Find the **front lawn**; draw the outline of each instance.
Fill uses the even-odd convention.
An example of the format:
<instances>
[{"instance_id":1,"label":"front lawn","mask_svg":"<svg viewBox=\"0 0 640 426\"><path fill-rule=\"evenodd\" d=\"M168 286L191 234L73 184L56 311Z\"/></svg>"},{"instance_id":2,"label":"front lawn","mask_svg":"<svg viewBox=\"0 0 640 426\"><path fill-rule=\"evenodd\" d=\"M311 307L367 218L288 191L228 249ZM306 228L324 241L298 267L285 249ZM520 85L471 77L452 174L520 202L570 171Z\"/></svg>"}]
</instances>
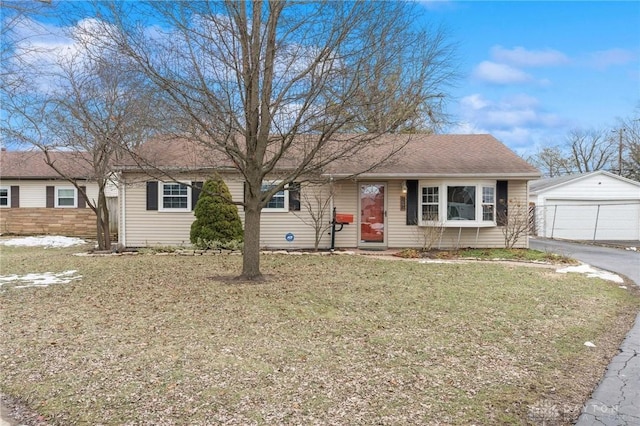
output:
<instances>
[{"instance_id":1,"label":"front lawn","mask_svg":"<svg viewBox=\"0 0 640 426\"><path fill-rule=\"evenodd\" d=\"M0 248L1 275L74 271L80 278L43 288L18 288L11 283L0 286L1 331L0 360L0 391L24 402L52 424L431 424L501 424L543 423L542 415L568 423L576 417L635 318L640 299L616 284L574 274L558 274L552 269L491 263L441 264L373 259L363 256L264 255L263 270L270 279L264 284L232 283L227 278L240 270L240 256L160 256L78 257L69 255L81 249ZM584 346L586 340L596 344L595 349Z\"/></svg>"}]
</instances>

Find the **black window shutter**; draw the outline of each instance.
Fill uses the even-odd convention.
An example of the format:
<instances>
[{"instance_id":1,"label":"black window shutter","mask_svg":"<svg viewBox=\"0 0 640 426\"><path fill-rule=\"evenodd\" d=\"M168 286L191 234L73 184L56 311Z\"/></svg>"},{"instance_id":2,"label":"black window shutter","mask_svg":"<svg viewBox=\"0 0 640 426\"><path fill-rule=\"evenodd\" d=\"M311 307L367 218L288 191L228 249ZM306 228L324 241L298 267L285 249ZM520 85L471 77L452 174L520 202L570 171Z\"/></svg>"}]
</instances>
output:
<instances>
[{"instance_id":1,"label":"black window shutter","mask_svg":"<svg viewBox=\"0 0 640 426\"><path fill-rule=\"evenodd\" d=\"M14 208L18 208L19 206L19 186L11 186L10 189L11 198L10 203L10 207Z\"/></svg>"},{"instance_id":2,"label":"black window shutter","mask_svg":"<svg viewBox=\"0 0 640 426\"><path fill-rule=\"evenodd\" d=\"M496 184L496 219L497 225L502 226L506 225L508 200L508 181L502 181L498 180Z\"/></svg>"},{"instance_id":3,"label":"black window shutter","mask_svg":"<svg viewBox=\"0 0 640 426\"><path fill-rule=\"evenodd\" d=\"M192 187L191 192L191 210L195 210L195 207L200 195L203 186L203 182L197 181L193 182L191 182Z\"/></svg>"},{"instance_id":4,"label":"black window shutter","mask_svg":"<svg viewBox=\"0 0 640 426\"><path fill-rule=\"evenodd\" d=\"M83 193L86 194L86 186L80 186L79 189L78 194L77 207L80 208L86 208L86 202L84 196L82 195Z\"/></svg>"},{"instance_id":5,"label":"black window shutter","mask_svg":"<svg viewBox=\"0 0 640 426\"><path fill-rule=\"evenodd\" d=\"M301 206L300 196L301 188L300 183L293 182L289 184L288 192L289 198L289 211L301 211Z\"/></svg>"},{"instance_id":6,"label":"black window shutter","mask_svg":"<svg viewBox=\"0 0 640 426\"><path fill-rule=\"evenodd\" d=\"M406 183L407 188L406 201L406 225L418 225L418 180L407 180Z\"/></svg>"},{"instance_id":7,"label":"black window shutter","mask_svg":"<svg viewBox=\"0 0 640 426\"><path fill-rule=\"evenodd\" d=\"M158 181L148 181L146 184L146 210L158 210Z\"/></svg>"},{"instance_id":8,"label":"black window shutter","mask_svg":"<svg viewBox=\"0 0 640 426\"><path fill-rule=\"evenodd\" d=\"M46 207L49 208L54 208L55 204L55 187L53 186L46 186Z\"/></svg>"}]
</instances>

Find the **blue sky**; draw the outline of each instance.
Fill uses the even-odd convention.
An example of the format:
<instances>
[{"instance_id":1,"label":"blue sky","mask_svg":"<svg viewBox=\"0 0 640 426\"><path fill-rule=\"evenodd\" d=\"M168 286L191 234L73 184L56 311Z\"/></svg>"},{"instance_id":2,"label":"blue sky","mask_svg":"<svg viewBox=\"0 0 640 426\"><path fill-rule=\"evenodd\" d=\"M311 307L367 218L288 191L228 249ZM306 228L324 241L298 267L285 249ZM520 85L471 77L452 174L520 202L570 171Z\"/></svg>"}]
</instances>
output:
<instances>
[{"instance_id":1,"label":"blue sky","mask_svg":"<svg viewBox=\"0 0 640 426\"><path fill-rule=\"evenodd\" d=\"M422 1L417 4L424 8L424 18L431 24L442 25L447 29L451 41L458 43L458 63L461 79L451 93L454 97L447 105L455 124L444 130L450 133L491 133L521 155L526 156L545 146L562 145L570 129L615 129L619 118L640 118L640 1L552 1ZM73 50L69 42L51 36L58 31L56 19L45 20L47 35L32 40L45 46Z\"/></svg>"},{"instance_id":2,"label":"blue sky","mask_svg":"<svg viewBox=\"0 0 640 426\"><path fill-rule=\"evenodd\" d=\"M541 146L562 144L569 129L614 129L618 118L639 118L640 92L640 1L594 1L588 2L566 1L497 2L491 1L435 1L421 3L430 22L443 24L459 46L461 80L452 93L455 97L448 108L458 122L448 129L451 133L491 133L520 154L534 153Z\"/></svg>"}]
</instances>

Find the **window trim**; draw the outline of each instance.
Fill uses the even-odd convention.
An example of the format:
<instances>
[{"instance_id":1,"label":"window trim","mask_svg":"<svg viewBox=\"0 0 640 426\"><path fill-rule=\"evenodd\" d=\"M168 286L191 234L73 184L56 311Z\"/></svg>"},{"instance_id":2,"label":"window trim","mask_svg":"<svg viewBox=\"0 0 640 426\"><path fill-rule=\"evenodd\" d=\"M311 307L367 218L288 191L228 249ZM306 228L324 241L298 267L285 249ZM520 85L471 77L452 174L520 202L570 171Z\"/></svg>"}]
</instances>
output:
<instances>
[{"instance_id":1,"label":"window trim","mask_svg":"<svg viewBox=\"0 0 640 426\"><path fill-rule=\"evenodd\" d=\"M78 189L74 186L54 186L54 208L78 208ZM73 190L73 205L60 205L59 200L60 202L60 190ZM66 199L70 197L62 197Z\"/></svg>"},{"instance_id":2,"label":"window trim","mask_svg":"<svg viewBox=\"0 0 640 426\"><path fill-rule=\"evenodd\" d=\"M0 190L6 190L7 192L6 198L7 200L7 204L5 205L0 204L0 208L11 208L11 187L6 187L2 186L1 188L0 186ZM3 197L2 197L0 198L5 198Z\"/></svg>"},{"instance_id":3,"label":"window trim","mask_svg":"<svg viewBox=\"0 0 640 426\"><path fill-rule=\"evenodd\" d=\"M419 204L418 226L466 227L490 227L497 226L496 217L496 191L497 181L491 180L420 180L418 190ZM474 204L475 220L448 220L448 195L449 187L466 186L475 187L475 197ZM422 200L423 188L428 187L438 187L439 197L438 209L439 221L426 221L422 219L422 210L423 204ZM488 204L493 206L493 216L492 220L483 220L483 206ZM492 188L493 192L493 203L483 203L484 188Z\"/></svg>"},{"instance_id":4,"label":"window trim","mask_svg":"<svg viewBox=\"0 0 640 426\"><path fill-rule=\"evenodd\" d=\"M282 195L284 203L284 207L268 207L268 203L274 198L272 197L262 210L264 212L289 212L289 185L285 185L285 186L282 190ZM282 182L280 179L275 181L263 181L261 187L262 189L266 186L272 186L270 187L276 186Z\"/></svg>"},{"instance_id":5,"label":"window trim","mask_svg":"<svg viewBox=\"0 0 640 426\"><path fill-rule=\"evenodd\" d=\"M172 181L166 182L162 181L158 181L158 212L192 212L191 205L192 189L189 182L183 181ZM164 207L164 189L165 185L183 185L186 189L186 207L174 208L170 208Z\"/></svg>"},{"instance_id":6,"label":"window trim","mask_svg":"<svg viewBox=\"0 0 640 426\"><path fill-rule=\"evenodd\" d=\"M427 185L420 185L419 197L420 197L419 203L420 211L419 209L420 217L420 222L436 223L440 223L441 211L440 201L441 197L441 190L440 185L431 184ZM437 220L424 220L424 207L429 205L433 206L433 205L437 206ZM438 202L432 202L424 201L425 195L429 198L429 195L436 195ZM424 189L428 188L437 188L437 194L428 194L424 194Z\"/></svg>"}]
</instances>

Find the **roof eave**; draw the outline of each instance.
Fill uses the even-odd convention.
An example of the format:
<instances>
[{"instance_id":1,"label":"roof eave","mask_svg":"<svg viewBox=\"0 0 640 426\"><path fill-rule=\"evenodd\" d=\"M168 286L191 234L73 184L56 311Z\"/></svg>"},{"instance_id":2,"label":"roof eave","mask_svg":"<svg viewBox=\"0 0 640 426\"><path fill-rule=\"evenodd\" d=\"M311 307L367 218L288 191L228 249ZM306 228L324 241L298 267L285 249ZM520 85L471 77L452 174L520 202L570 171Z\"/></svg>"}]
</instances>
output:
<instances>
[{"instance_id":1,"label":"roof eave","mask_svg":"<svg viewBox=\"0 0 640 426\"><path fill-rule=\"evenodd\" d=\"M60 176L0 176L0 180L68 180L67 178ZM72 180L95 180L94 178L86 176L75 176L69 178Z\"/></svg>"},{"instance_id":2,"label":"roof eave","mask_svg":"<svg viewBox=\"0 0 640 426\"><path fill-rule=\"evenodd\" d=\"M359 178L374 179L435 179L455 178L494 179L511 179L530 180L539 178L541 175L538 173L418 173L365 173L354 176ZM323 176L338 178L346 178L354 175L352 174L340 173L324 173Z\"/></svg>"}]
</instances>

